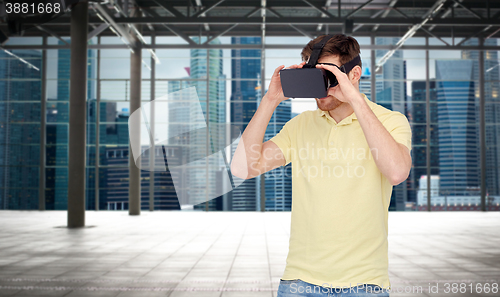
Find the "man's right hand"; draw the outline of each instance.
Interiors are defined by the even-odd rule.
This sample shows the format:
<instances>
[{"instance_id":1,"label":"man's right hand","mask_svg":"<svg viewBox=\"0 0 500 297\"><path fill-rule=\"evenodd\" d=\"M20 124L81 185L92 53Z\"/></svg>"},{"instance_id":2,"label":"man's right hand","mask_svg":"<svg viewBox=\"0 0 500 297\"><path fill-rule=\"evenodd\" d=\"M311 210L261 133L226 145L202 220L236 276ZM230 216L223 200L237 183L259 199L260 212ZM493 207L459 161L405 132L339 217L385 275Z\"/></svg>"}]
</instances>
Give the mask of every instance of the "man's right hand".
<instances>
[{"instance_id":1,"label":"man's right hand","mask_svg":"<svg viewBox=\"0 0 500 297\"><path fill-rule=\"evenodd\" d=\"M286 67L283 65L279 65L275 70L272 76L271 81L269 85L268 91L266 93L264 97L268 100L269 100L276 104L276 106L283 101L289 98L284 96L281 83L279 72ZM289 66L288 69L292 69L301 68L306 64L306 62L302 62L302 63Z\"/></svg>"}]
</instances>

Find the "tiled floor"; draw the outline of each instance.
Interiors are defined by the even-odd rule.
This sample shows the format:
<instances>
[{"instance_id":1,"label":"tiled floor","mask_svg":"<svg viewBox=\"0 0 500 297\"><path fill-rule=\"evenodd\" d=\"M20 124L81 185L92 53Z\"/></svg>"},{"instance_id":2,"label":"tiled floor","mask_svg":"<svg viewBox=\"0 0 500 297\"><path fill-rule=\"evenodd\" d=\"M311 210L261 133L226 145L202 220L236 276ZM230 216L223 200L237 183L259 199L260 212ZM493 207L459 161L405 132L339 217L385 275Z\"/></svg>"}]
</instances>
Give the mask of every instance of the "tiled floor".
<instances>
[{"instance_id":1,"label":"tiled floor","mask_svg":"<svg viewBox=\"0 0 500 297\"><path fill-rule=\"evenodd\" d=\"M193 212L144 212L139 216L130 216L125 212L86 212L87 229L66 229L66 212L0 211L0 296L168 296L172 297L189 296L217 297L244 296L275 296L279 279L283 273L288 247L290 213L230 212L219 213ZM389 217L389 270L392 288L402 290L411 286L422 286L423 293L391 293L391 297L404 296L500 296L500 292L486 294L476 291L488 284L500 285L500 212L390 212ZM444 293L446 282L464 285L467 293ZM429 285L438 287L439 293L428 292Z\"/></svg>"}]
</instances>

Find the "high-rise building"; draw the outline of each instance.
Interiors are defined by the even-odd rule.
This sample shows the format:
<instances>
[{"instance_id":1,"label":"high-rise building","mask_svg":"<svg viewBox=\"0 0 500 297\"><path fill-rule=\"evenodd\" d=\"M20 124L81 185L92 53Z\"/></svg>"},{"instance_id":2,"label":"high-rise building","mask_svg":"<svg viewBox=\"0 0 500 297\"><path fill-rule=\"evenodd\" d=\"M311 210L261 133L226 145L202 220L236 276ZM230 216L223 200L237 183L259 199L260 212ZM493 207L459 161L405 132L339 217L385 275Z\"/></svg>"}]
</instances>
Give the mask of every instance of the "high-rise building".
<instances>
[{"instance_id":1,"label":"high-rise building","mask_svg":"<svg viewBox=\"0 0 500 297\"><path fill-rule=\"evenodd\" d=\"M1 51L0 56L0 209L38 209L39 164L40 150L40 138L39 127L41 112L40 108L41 94L41 72L29 67L20 61ZM33 50L12 50L13 53L41 69L41 52Z\"/></svg>"},{"instance_id":2,"label":"high-rise building","mask_svg":"<svg viewBox=\"0 0 500 297\"><path fill-rule=\"evenodd\" d=\"M231 124L239 127L242 132L245 129L255 113L262 93L260 89L261 59L261 50L247 49L233 49L231 52L232 83L231 106ZM260 201L261 187L260 183L261 177L245 180L245 181L232 191L232 210L251 211L260 210ZM232 44L261 44L261 38L259 37L231 37ZM236 138L233 134L232 138Z\"/></svg>"},{"instance_id":3,"label":"high-rise building","mask_svg":"<svg viewBox=\"0 0 500 297\"><path fill-rule=\"evenodd\" d=\"M418 185L419 184L418 188L415 192L417 193L416 198L416 205L419 206L423 205L427 205L427 191L429 187L430 191L431 205L439 200L439 175L430 175L430 187L427 186L427 175L423 175L419 177Z\"/></svg>"},{"instance_id":4,"label":"high-rise building","mask_svg":"<svg viewBox=\"0 0 500 297\"><path fill-rule=\"evenodd\" d=\"M102 164L107 167L103 170L102 190L100 196L101 209L114 210L127 210L129 198L128 185L128 167L123 167L128 165L128 157L129 150L127 146L120 146L118 147L107 147L104 154ZM169 171L154 172L154 210L180 210L180 206L177 197L172 178ZM165 146L155 146L155 152L156 165L165 162L165 157L169 158L169 164L180 162L182 158L182 151L180 147L176 146ZM149 171L141 171L141 209L149 209L149 195L150 191L149 184Z\"/></svg>"},{"instance_id":5,"label":"high-rise building","mask_svg":"<svg viewBox=\"0 0 500 297\"><path fill-rule=\"evenodd\" d=\"M369 68L370 67L365 67L365 68L362 73L359 83L359 92L365 94L368 99L371 100L371 72Z\"/></svg>"},{"instance_id":6,"label":"high-rise building","mask_svg":"<svg viewBox=\"0 0 500 297\"><path fill-rule=\"evenodd\" d=\"M103 146L99 149L100 155L99 184L99 209L116 210L124 210L128 209L129 148L128 144L129 138L127 125L129 117L128 107L117 113L117 104L113 102L101 102L100 122L105 124L101 124L99 136L100 144L116 144L112 146ZM154 172L154 210L179 210L180 208L170 172L168 170ZM155 164L160 165L165 164L165 155L168 154L169 164L181 162L183 152L177 147L162 146L158 145L153 153L147 146L143 147L143 157L144 167L149 161L149 154L154 153ZM150 172L146 170L141 170L141 209L149 209L150 177ZM90 100L88 104L89 108L88 115L89 122L95 122L95 100ZM88 184L86 188L94 188L92 184Z\"/></svg>"},{"instance_id":7,"label":"high-rise building","mask_svg":"<svg viewBox=\"0 0 500 297\"><path fill-rule=\"evenodd\" d=\"M451 195L446 192L441 191L440 188L439 175L430 175L430 187L431 211L481 211L481 199L480 195ZM427 198L427 176L421 176L419 184L420 184L417 194L417 201L416 205L418 210L427 210L428 201ZM486 196L487 210L500 210L499 203L498 205L499 197L497 196Z\"/></svg>"},{"instance_id":8,"label":"high-rise building","mask_svg":"<svg viewBox=\"0 0 500 297\"><path fill-rule=\"evenodd\" d=\"M404 80L406 75L405 70L405 64L403 60L403 52L398 49L393 55L382 67L382 74L376 74L376 103L392 110L401 112L401 113L405 114L405 101L406 97L405 88L406 84ZM376 45L394 45L400 40L397 38L379 37L375 39ZM387 50L376 50L376 58L379 59L386 54Z\"/></svg>"},{"instance_id":9,"label":"high-rise building","mask_svg":"<svg viewBox=\"0 0 500 297\"><path fill-rule=\"evenodd\" d=\"M398 50L393 55L382 67L382 73L376 74L376 103L391 110L400 112L406 115L406 104L407 100L406 95L406 67L402 51ZM403 181L400 185L394 186L389 209L401 211L405 210L406 201L408 201L408 186L407 181ZM395 45L399 40L398 38L378 37L374 39L376 45ZM375 50L376 58L379 59L385 55L388 50ZM371 75L374 75L374 70L372 69Z\"/></svg>"},{"instance_id":10,"label":"high-rise building","mask_svg":"<svg viewBox=\"0 0 500 297\"><path fill-rule=\"evenodd\" d=\"M46 196L47 202L47 209L63 210L67 209L68 146L69 102L70 64L70 49L59 49L58 54L57 77L57 98L49 99L47 103L48 109L52 114L50 118L52 121L47 120L47 136L46 140L47 144L47 168L46 172L47 186ZM87 79L88 79L87 96L87 100L96 98L96 90L95 85L96 71L95 50L88 50ZM86 204L86 209L95 209L94 200L87 197ZM93 180L94 176L88 171L86 179L86 184L94 184ZM94 156L88 155L88 158L95 158L95 149ZM87 141L89 138L90 134L86 133ZM87 191L87 195L94 192L92 191ZM61 40L58 44L64 44Z\"/></svg>"},{"instance_id":11,"label":"high-rise building","mask_svg":"<svg viewBox=\"0 0 500 297\"><path fill-rule=\"evenodd\" d=\"M189 88L191 85L189 80L181 80L184 79L191 79L187 76L178 81L169 81L167 87L169 96L168 101L168 139L172 135L189 132L189 129L186 129L190 121L191 108L190 107L193 102L189 102L191 98L181 98L179 95L183 93L175 93L181 90ZM177 145L189 145L189 134L184 135L184 137L177 137L176 142ZM185 69L190 76L190 68L186 67ZM174 96L173 99L169 97Z\"/></svg>"},{"instance_id":12,"label":"high-rise building","mask_svg":"<svg viewBox=\"0 0 500 297\"><path fill-rule=\"evenodd\" d=\"M196 114L200 109L189 107L193 104L199 104L210 132L209 143L205 137L191 137L189 132L184 138L178 140L175 145L187 146L189 152L185 162L189 163L207 158L207 145L209 149L209 155L216 154L218 149L224 147L226 143L226 78L223 72L222 50L216 49L190 49L190 66L187 70L191 79L198 79L191 81L169 82L168 90L170 94L189 87L195 87L199 102L187 102L183 99L176 103L175 99L169 103L169 135L173 135L173 131L180 133L179 129L188 129L181 132L188 132L192 130L189 125L194 119L198 119L202 115ZM220 170L226 170L226 166L222 159L208 158L208 165L191 165L186 175L187 183L189 187L189 202L194 204L194 209L206 210L206 197L209 197L208 204L208 210L222 210L222 196L217 196L216 187L208 186L215 184L220 178ZM214 39L211 43L220 43L220 39ZM199 37L193 37L194 42L198 42ZM202 37L200 41L204 42L207 37ZM207 73L209 74L207 87ZM208 172L206 166L210 167Z\"/></svg>"},{"instance_id":13,"label":"high-rise building","mask_svg":"<svg viewBox=\"0 0 500 297\"><path fill-rule=\"evenodd\" d=\"M439 145L439 184L439 188L442 195L458 195L477 194L479 183L478 153L477 110L475 95L474 66L472 60L436 60L436 71L438 123Z\"/></svg>"},{"instance_id":14,"label":"high-rise building","mask_svg":"<svg viewBox=\"0 0 500 297\"><path fill-rule=\"evenodd\" d=\"M426 111L426 81L412 81L412 98L410 107L408 109L408 120L413 123L412 128L412 158L413 168L410 173L408 197L408 201L416 202L416 193L418 188L422 189L422 185L419 185L420 177L427 174L427 159L426 157L427 145L426 122L427 124ZM430 141L430 153L431 175L439 175L439 140L437 130L437 123L438 119L437 114L437 98L436 83L434 80L429 82L430 98L430 118L429 120L431 124L430 129L431 136Z\"/></svg>"},{"instance_id":15,"label":"high-rise building","mask_svg":"<svg viewBox=\"0 0 500 297\"><path fill-rule=\"evenodd\" d=\"M490 195L500 195L500 156L499 152L500 144L500 121L499 86L500 88L499 80L498 51L484 51L484 67L485 71L484 76L485 116L485 121L486 125L485 129L486 155L486 192ZM479 51L465 50L462 53L462 59L467 59L473 62L472 71L474 80L479 80ZM475 88L476 100L476 106L477 112L476 119L477 135L479 135L479 102L478 98L479 93L478 84ZM497 46L497 39L489 38L484 41L484 46ZM467 46L478 46L478 38L472 38L463 43ZM477 156L479 159L480 154L478 149Z\"/></svg>"}]
</instances>

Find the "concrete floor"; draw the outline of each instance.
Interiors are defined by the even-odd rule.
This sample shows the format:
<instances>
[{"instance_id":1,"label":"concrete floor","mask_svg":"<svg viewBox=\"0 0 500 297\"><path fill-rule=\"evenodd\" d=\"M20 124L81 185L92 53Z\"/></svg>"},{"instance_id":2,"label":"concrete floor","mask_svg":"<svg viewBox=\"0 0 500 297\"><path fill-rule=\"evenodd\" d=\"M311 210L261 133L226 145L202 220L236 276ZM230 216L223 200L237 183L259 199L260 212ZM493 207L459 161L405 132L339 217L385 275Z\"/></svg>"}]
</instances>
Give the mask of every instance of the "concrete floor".
<instances>
[{"instance_id":1,"label":"concrete floor","mask_svg":"<svg viewBox=\"0 0 500 297\"><path fill-rule=\"evenodd\" d=\"M193 212L144 212L139 216L130 216L125 212L86 212L87 227L82 229L66 229L66 212L48 211L0 211L0 296L168 296L172 297L187 296L219 297L240 296L275 296L279 280L283 273L288 247L290 213L231 212L219 213ZM500 296L500 292L486 294L475 291L486 284L500 284L500 212L390 212L389 217L389 273L393 289L410 290L410 286L422 286L423 293L391 293L391 297L404 296ZM446 282L466 285L467 293L444 293ZM429 293L429 285L439 287L439 293Z\"/></svg>"}]
</instances>

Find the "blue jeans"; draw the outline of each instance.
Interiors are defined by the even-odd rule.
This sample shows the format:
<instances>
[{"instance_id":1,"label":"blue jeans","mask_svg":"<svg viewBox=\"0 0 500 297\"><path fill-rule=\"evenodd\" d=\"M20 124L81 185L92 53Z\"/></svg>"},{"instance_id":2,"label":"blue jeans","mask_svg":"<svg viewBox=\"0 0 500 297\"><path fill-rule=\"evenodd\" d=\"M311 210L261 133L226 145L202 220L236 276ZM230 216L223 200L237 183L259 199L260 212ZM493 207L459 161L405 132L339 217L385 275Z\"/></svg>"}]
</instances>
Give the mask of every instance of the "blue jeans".
<instances>
[{"instance_id":1,"label":"blue jeans","mask_svg":"<svg viewBox=\"0 0 500 297\"><path fill-rule=\"evenodd\" d=\"M280 280L277 297L334 297L389 297L389 293L387 290L383 290L380 286L373 284L365 284L348 288L323 287L308 283L298 279L294 280Z\"/></svg>"}]
</instances>

